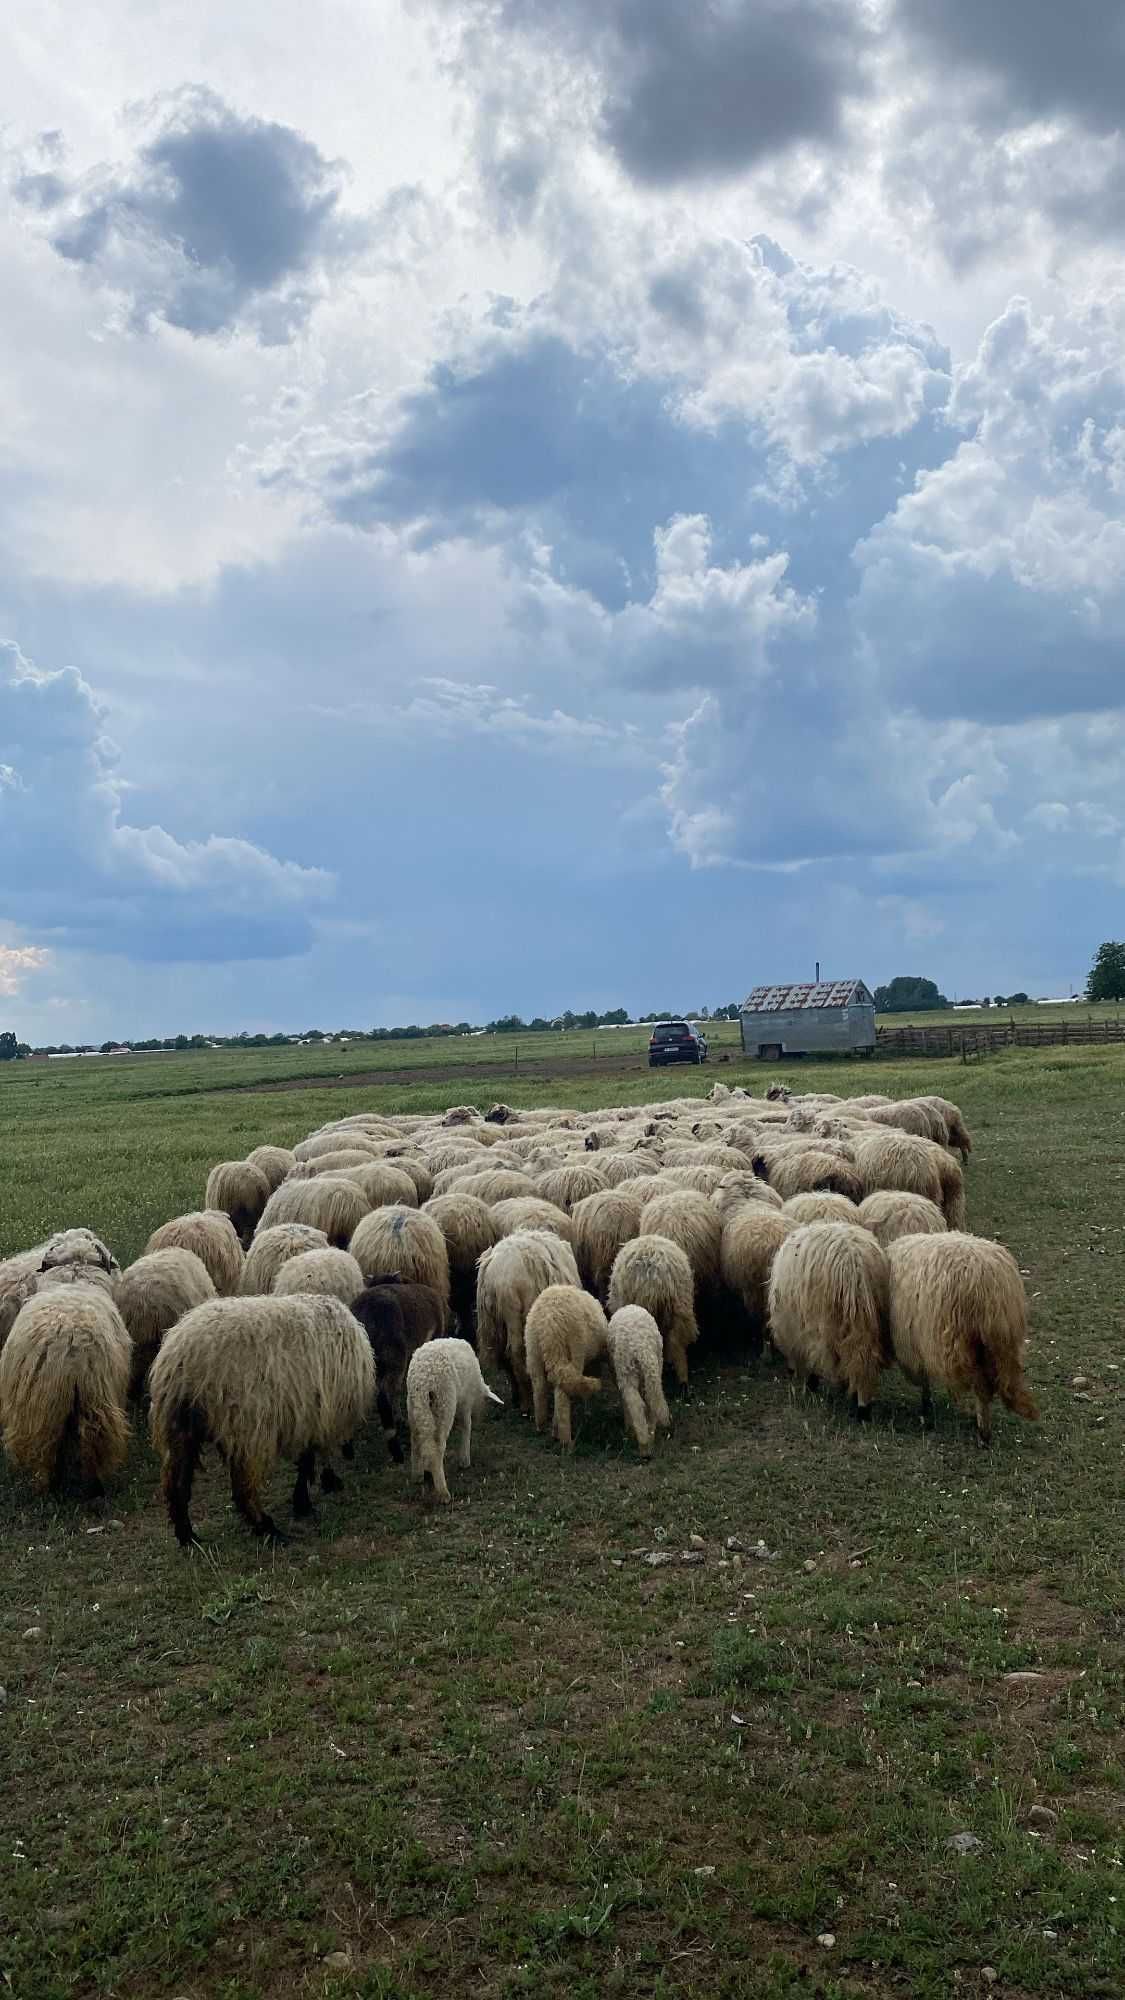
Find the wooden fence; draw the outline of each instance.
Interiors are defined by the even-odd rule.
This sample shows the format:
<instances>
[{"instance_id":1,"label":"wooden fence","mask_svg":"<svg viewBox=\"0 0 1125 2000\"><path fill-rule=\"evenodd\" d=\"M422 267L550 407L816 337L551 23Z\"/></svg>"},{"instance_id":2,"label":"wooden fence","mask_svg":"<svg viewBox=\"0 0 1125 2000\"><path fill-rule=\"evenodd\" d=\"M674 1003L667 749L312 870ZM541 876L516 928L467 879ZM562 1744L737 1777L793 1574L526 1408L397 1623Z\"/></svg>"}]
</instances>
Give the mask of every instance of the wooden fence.
<instances>
[{"instance_id":1,"label":"wooden fence","mask_svg":"<svg viewBox=\"0 0 1125 2000\"><path fill-rule=\"evenodd\" d=\"M889 1029L877 1028L877 1056L949 1056L970 1060L1011 1047L1058 1047L1125 1043L1125 1020L1118 1016L1111 1018L1032 1022L1014 1022L967 1026L954 1025Z\"/></svg>"}]
</instances>

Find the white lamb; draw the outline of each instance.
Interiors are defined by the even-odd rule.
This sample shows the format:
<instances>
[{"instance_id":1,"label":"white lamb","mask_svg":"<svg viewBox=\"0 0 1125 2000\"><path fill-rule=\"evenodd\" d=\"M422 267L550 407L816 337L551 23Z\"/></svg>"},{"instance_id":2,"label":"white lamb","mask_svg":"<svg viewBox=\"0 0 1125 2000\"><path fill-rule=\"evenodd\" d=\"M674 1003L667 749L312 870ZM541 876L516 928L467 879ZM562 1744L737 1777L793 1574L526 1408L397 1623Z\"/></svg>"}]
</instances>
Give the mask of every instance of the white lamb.
<instances>
[{"instance_id":1,"label":"white lamb","mask_svg":"<svg viewBox=\"0 0 1125 2000\"><path fill-rule=\"evenodd\" d=\"M411 1468L414 1479L430 1479L436 1498L445 1505L451 1503L444 1470L445 1449L455 1423L460 1423L459 1465L470 1467L472 1423L489 1402L503 1407L503 1402L485 1383L475 1352L469 1342L459 1338L445 1337L428 1341L414 1352L407 1371L406 1398L411 1440Z\"/></svg>"},{"instance_id":2,"label":"white lamb","mask_svg":"<svg viewBox=\"0 0 1125 2000\"><path fill-rule=\"evenodd\" d=\"M651 1452L655 1429L670 1427L670 1417L662 1386L663 1344L660 1330L651 1314L640 1306L626 1305L615 1311L608 1322L607 1346L623 1405L627 1424L635 1439L641 1456L647 1458Z\"/></svg>"}]
</instances>

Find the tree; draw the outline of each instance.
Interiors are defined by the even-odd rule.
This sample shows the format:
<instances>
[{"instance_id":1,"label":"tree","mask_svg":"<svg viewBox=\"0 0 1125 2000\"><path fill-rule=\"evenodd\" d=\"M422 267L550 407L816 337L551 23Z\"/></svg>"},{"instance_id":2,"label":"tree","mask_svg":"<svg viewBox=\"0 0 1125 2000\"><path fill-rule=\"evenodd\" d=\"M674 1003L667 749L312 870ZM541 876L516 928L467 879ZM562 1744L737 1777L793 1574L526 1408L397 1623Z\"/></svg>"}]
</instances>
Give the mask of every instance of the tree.
<instances>
[{"instance_id":1,"label":"tree","mask_svg":"<svg viewBox=\"0 0 1125 2000\"><path fill-rule=\"evenodd\" d=\"M949 1002L930 979L898 975L889 984L877 988L874 995L876 1011L880 1013L932 1010L948 1007Z\"/></svg>"},{"instance_id":2,"label":"tree","mask_svg":"<svg viewBox=\"0 0 1125 2000\"><path fill-rule=\"evenodd\" d=\"M1120 1000L1125 997L1125 942L1107 941L1100 945L1095 955L1088 979L1086 996L1089 1001Z\"/></svg>"},{"instance_id":3,"label":"tree","mask_svg":"<svg viewBox=\"0 0 1125 2000\"><path fill-rule=\"evenodd\" d=\"M0 1032L0 1061L9 1061L17 1059L19 1052L19 1046L16 1035L10 1031Z\"/></svg>"}]
</instances>

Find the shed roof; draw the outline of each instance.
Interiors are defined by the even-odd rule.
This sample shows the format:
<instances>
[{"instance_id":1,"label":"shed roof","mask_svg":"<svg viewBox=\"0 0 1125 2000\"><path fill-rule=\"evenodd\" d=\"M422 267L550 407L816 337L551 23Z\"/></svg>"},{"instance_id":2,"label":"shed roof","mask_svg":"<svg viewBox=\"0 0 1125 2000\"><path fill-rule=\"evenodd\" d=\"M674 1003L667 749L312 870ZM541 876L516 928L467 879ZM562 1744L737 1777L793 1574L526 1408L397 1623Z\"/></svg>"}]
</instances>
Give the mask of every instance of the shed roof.
<instances>
[{"instance_id":1,"label":"shed roof","mask_svg":"<svg viewBox=\"0 0 1125 2000\"><path fill-rule=\"evenodd\" d=\"M754 988L742 1004L741 1014L771 1013L797 1009L816 1009L837 1008L852 1005L874 1005L873 997L862 980L854 978L832 982L764 985Z\"/></svg>"}]
</instances>

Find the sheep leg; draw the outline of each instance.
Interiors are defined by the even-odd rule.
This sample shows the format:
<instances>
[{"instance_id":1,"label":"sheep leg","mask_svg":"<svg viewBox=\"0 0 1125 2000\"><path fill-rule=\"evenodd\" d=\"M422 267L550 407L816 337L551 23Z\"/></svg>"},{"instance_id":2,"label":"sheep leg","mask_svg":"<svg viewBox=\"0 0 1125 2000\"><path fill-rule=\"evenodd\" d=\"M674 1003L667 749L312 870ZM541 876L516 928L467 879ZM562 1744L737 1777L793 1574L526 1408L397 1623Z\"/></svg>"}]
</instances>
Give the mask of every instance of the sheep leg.
<instances>
[{"instance_id":1,"label":"sheep leg","mask_svg":"<svg viewBox=\"0 0 1125 2000\"><path fill-rule=\"evenodd\" d=\"M343 1490L344 1482L329 1462L325 1461L321 1465L320 1480L321 1492L334 1493Z\"/></svg>"},{"instance_id":2,"label":"sheep leg","mask_svg":"<svg viewBox=\"0 0 1125 2000\"><path fill-rule=\"evenodd\" d=\"M237 1510L247 1524L259 1538L280 1544L288 1539L261 1506L257 1491L257 1484L246 1464L239 1458L232 1456L230 1462L232 1497Z\"/></svg>"},{"instance_id":3,"label":"sheep leg","mask_svg":"<svg viewBox=\"0 0 1125 2000\"><path fill-rule=\"evenodd\" d=\"M384 1389L380 1389L377 1394L376 1403L377 1412L391 1459L395 1464L400 1465L404 1463L404 1454L399 1438L391 1400Z\"/></svg>"},{"instance_id":4,"label":"sheep leg","mask_svg":"<svg viewBox=\"0 0 1125 2000\"><path fill-rule=\"evenodd\" d=\"M667 1342L667 1359L673 1369L678 1387L682 1391L686 1391L688 1384L688 1367L686 1347L678 1335L670 1332Z\"/></svg>"},{"instance_id":5,"label":"sheep leg","mask_svg":"<svg viewBox=\"0 0 1125 2000\"><path fill-rule=\"evenodd\" d=\"M315 1477L315 1451L310 1448L301 1454L297 1462L297 1472L293 1493L291 1506L294 1517L300 1519L307 1518L316 1514L310 1493L310 1483Z\"/></svg>"},{"instance_id":6,"label":"sheep leg","mask_svg":"<svg viewBox=\"0 0 1125 2000\"><path fill-rule=\"evenodd\" d=\"M509 1372L512 1376L514 1397L518 1402L521 1413L526 1416L532 1412L533 1406L532 1382L524 1354L512 1348Z\"/></svg>"},{"instance_id":7,"label":"sheep leg","mask_svg":"<svg viewBox=\"0 0 1125 2000\"><path fill-rule=\"evenodd\" d=\"M459 1448L458 1461L462 1468L471 1468L471 1460L472 1411L467 1408L462 1411L460 1418Z\"/></svg>"},{"instance_id":8,"label":"sheep leg","mask_svg":"<svg viewBox=\"0 0 1125 2000\"><path fill-rule=\"evenodd\" d=\"M452 1503L444 1472L444 1456L445 1440L430 1446L426 1452L425 1476L432 1486L435 1499L446 1506Z\"/></svg>"},{"instance_id":9,"label":"sheep leg","mask_svg":"<svg viewBox=\"0 0 1125 2000\"><path fill-rule=\"evenodd\" d=\"M162 1475L162 1487L171 1524L181 1548L191 1548L196 1538L190 1515L190 1507L195 1473L201 1456L205 1437L205 1429L201 1415L189 1407L181 1407L174 1414L170 1428L169 1444Z\"/></svg>"},{"instance_id":10,"label":"sheep leg","mask_svg":"<svg viewBox=\"0 0 1125 2000\"><path fill-rule=\"evenodd\" d=\"M935 1414L931 1387L928 1379L923 1378L921 1385L921 1394L920 1415L922 1427L928 1430L934 1426Z\"/></svg>"},{"instance_id":11,"label":"sheep leg","mask_svg":"<svg viewBox=\"0 0 1125 2000\"><path fill-rule=\"evenodd\" d=\"M571 1398L562 1388L556 1386L554 1393L554 1422L555 1434L560 1444L566 1448L572 1448L573 1442L571 1418L572 1413Z\"/></svg>"},{"instance_id":12,"label":"sheep leg","mask_svg":"<svg viewBox=\"0 0 1125 2000\"><path fill-rule=\"evenodd\" d=\"M858 1422L862 1424L870 1422L872 1417L872 1408L869 1402L861 1402L857 1394L855 1402L855 1415Z\"/></svg>"},{"instance_id":13,"label":"sheep leg","mask_svg":"<svg viewBox=\"0 0 1125 2000\"><path fill-rule=\"evenodd\" d=\"M349 1440L341 1446L342 1455L345 1461L351 1462L354 1459L355 1451L354 1441Z\"/></svg>"},{"instance_id":14,"label":"sheep leg","mask_svg":"<svg viewBox=\"0 0 1125 2000\"><path fill-rule=\"evenodd\" d=\"M541 1433L546 1425L548 1413L548 1385L545 1373L537 1366L532 1370L531 1381L535 1428ZM556 1393L556 1410L557 1408L557 1391Z\"/></svg>"},{"instance_id":15,"label":"sheep leg","mask_svg":"<svg viewBox=\"0 0 1125 2000\"><path fill-rule=\"evenodd\" d=\"M640 1455L646 1458L650 1455L652 1447L652 1437L649 1431L645 1405L636 1387L631 1383L624 1383L621 1387L621 1395L627 1423L634 1437Z\"/></svg>"},{"instance_id":16,"label":"sheep leg","mask_svg":"<svg viewBox=\"0 0 1125 2000\"><path fill-rule=\"evenodd\" d=\"M983 1449L989 1447L992 1441L991 1424L991 1397L979 1391L975 1394L976 1436L978 1447Z\"/></svg>"}]
</instances>

